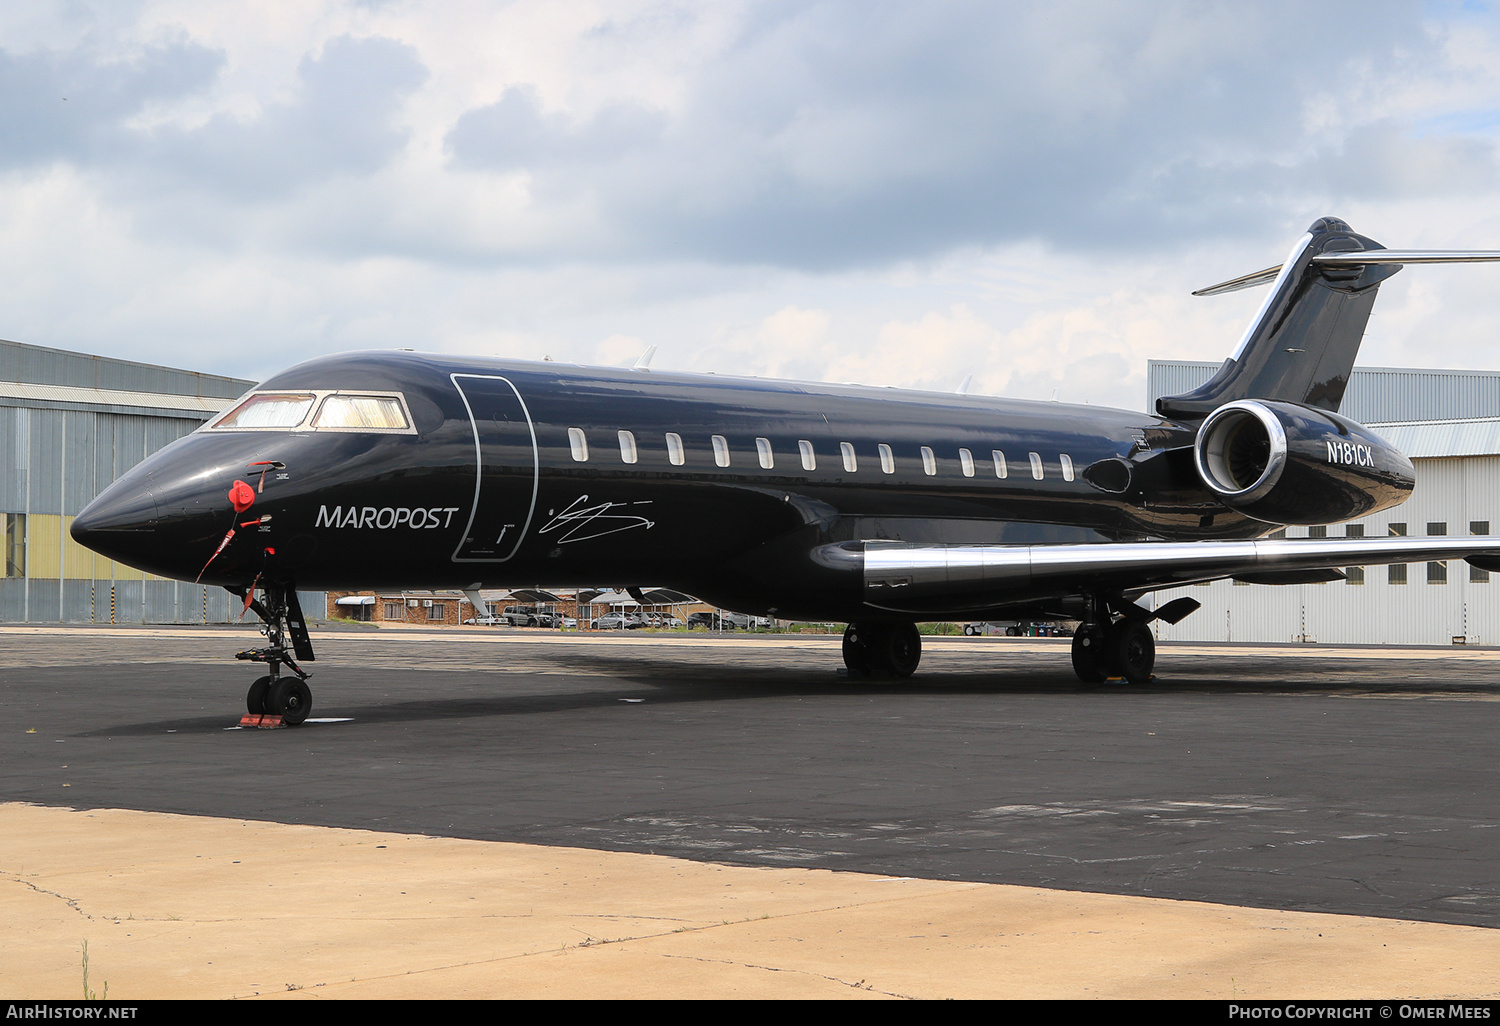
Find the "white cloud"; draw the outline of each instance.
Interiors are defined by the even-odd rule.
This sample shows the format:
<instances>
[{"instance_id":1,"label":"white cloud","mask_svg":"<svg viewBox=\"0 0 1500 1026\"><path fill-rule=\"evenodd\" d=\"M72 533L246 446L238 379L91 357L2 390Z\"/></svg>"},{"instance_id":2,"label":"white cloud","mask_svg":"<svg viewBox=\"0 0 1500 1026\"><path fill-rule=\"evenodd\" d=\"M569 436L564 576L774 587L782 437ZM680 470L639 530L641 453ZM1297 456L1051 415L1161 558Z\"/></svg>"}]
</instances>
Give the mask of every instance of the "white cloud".
<instances>
[{"instance_id":1,"label":"white cloud","mask_svg":"<svg viewBox=\"0 0 1500 1026\"><path fill-rule=\"evenodd\" d=\"M129 5L11 6L0 13L0 79L24 84L0 116L11 144L0 160L0 336L252 376L307 356L372 345L619 364L658 344L654 366L950 389L972 372L975 391L1139 407L1148 357L1222 359L1260 300L1254 293L1197 301L1187 291L1274 262L1314 217L1335 213L1388 245L1500 247L1500 35L1494 15L1401 4L1353 4L1330 48L1328 5L1048 5L594 2L280 2L250 6L158 1ZM1384 286L1366 346L1366 363L1494 366L1495 268L1410 268Z\"/></svg>"}]
</instances>

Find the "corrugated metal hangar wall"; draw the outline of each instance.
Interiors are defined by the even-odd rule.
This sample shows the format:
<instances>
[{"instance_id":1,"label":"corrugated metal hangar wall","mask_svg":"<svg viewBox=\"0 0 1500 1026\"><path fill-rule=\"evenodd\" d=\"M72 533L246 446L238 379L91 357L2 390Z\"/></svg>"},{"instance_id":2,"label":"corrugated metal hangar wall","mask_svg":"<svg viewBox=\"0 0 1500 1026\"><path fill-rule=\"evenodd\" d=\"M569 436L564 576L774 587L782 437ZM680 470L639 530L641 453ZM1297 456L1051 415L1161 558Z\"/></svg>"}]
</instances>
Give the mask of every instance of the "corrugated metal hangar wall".
<instances>
[{"instance_id":1,"label":"corrugated metal hangar wall","mask_svg":"<svg viewBox=\"0 0 1500 1026\"><path fill-rule=\"evenodd\" d=\"M143 458L194 429L255 384L249 381L0 341L0 520L4 530L5 572L0 581L0 621L91 621L101 623L182 623L225 622L239 614L225 591L151 576L104 558L76 544L67 533L73 518L103 488ZM322 610L322 594L304 599L306 610Z\"/></svg>"},{"instance_id":2,"label":"corrugated metal hangar wall","mask_svg":"<svg viewBox=\"0 0 1500 1026\"><path fill-rule=\"evenodd\" d=\"M1186 594L1203 606L1176 626L1157 623L1157 636L1164 640L1435 645L1500 643L1500 578L1459 561L1349 569L1348 581L1290 586L1246 585L1225 581L1155 593L1156 606ZM1417 477L1416 491L1406 503L1377 515L1323 529L1328 536L1432 536L1500 533L1500 372L1362 368L1353 372L1341 412L1371 427L1413 459ZM1159 396L1181 393L1207 380L1220 365L1207 363L1151 361L1148 371L1148 410ZM1306 537L1320 529L1290 528L1287 537Z\"/></svg>"}]
</instances>

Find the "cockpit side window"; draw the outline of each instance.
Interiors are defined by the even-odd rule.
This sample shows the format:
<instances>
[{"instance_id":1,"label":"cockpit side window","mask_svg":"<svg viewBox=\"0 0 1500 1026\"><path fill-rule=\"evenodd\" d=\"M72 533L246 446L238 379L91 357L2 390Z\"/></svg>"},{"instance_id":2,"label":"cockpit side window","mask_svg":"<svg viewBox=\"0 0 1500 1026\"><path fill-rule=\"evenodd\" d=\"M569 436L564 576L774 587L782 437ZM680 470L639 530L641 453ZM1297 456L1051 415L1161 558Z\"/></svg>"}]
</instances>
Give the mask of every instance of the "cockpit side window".
<instances>
[{"instance_id":1,"label":"cockpit side window","mask_svg":"<svg viewBox=\"0 0 1500 1026\"><path fill-rule=\"evenodd\" d=\"M252 395L213 426L217 428L250 429L291 429L301 425L313 404L315 397L312 393L260 393Z\"/></svg>"}]
</instances>

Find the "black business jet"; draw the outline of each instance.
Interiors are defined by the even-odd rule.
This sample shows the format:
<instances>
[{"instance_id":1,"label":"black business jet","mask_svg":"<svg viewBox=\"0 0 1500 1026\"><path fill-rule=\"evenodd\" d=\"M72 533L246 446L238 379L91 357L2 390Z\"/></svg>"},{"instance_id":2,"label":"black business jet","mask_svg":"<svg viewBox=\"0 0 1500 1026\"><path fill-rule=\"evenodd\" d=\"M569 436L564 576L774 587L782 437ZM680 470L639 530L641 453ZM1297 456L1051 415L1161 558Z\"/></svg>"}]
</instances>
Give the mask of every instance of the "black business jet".
<instances>
[{"instance_id":1,"label":"black business jet","mask_svg":"<svg viewBox=\"0 0 1500 1026\"><path fill-rule=\"evenodd\" d=\"M1314 222L1283 264L1201 291L1208 295L1270 282L1271 292L1232 355L1203 387L1159 400L1154 414L953 394L389 352L359 352L314 359L274 376L204 426L138 464L99 495L72 523L72 537L97 552L156 575L226 587L263 620L268 645L238 654L270 669L249 690L248 709L301 723L312 705L303 664L314 658L295 590L585 585L600 580L661 584L744 613L847 623L842 655L852 674L910 676L921 658L917 622L953 619L1078 619L1072 663L1081 681L1149 681L1154 663L1153 619L1176 623L1199 605L1184 597L1153 610L1137 601L1154 590L1226 577L1272 585L1341 579L1339 567L1459 558L1500 571L1500 538L1266 539L1277 528L1351 520L1404 502L1415 484L1411 461L1371 431L1337 413L1380 283L1406 264L1500 259L1500 253L1390 251L1331 217Z\"/></svg>"}]
</instances>

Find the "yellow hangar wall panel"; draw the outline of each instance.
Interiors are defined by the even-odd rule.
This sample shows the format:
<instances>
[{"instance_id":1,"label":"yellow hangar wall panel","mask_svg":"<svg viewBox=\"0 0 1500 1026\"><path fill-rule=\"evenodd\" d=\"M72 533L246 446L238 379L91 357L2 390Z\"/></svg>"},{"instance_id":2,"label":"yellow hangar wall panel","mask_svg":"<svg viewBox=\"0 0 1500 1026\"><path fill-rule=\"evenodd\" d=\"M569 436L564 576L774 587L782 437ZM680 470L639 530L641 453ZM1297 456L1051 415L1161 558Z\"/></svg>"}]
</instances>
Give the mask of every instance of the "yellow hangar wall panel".
<instances>
[{"instance_id":1,"label":"yellow hangar wall panel","mask_svg":"<svg viewBox=\"0 0 1500 1026\"><path fill-rule=\"evenodd\" d=\"M1350 581L1290 586L1240 585L1227 581L1160 592L1153 599L1158 606L1184 594L1198 600L1203 607L1176 625L1154 624L1160 640L1420 645L1500 644L1500 575L1476 570L1461 560L1452 561L1363 568L1363 574L1350 573ZM1329 537L1345 536L1352 528L1374 538L1395 533L1416 536L1500 533L1500 456L1414 459L1418 484L1410 501L1377 515L1326 528ZM1307 537L1307 527L1290 529L1289 537Z\"/></svg>"}]
</instances>

